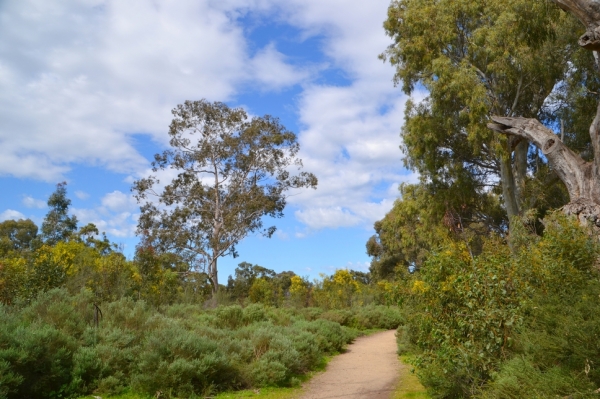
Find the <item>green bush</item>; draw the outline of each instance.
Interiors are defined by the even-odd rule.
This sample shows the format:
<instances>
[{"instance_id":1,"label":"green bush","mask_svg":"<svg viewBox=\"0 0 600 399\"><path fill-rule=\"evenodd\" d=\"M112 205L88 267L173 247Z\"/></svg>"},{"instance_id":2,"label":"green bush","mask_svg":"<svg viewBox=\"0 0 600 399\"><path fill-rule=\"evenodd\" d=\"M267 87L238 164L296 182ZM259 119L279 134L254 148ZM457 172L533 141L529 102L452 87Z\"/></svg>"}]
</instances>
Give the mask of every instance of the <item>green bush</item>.
<instances>
[{"instance_id":1,"label":"green bush","mask_svg":"<svg viewBox=\"0 0 600 399\"><path fill-rule=\"evenodd\" d=\"M519 399L525 397L533 399L539 399L555 397L584 398L597 398L597 393L593 393L595 386L591 381L576 374L563 367L557 366L552 366L542 369L535 365L534 361L521 356L517 356L503 363L499 371L480 394L481 399Z\"/></svg>"},{"instance_id":2,"label":"green bush","mask_svg":"<svg viewBox=\"0 0 600 399\"><path fill-rule=\"evenodd\" d=\"M341 351L345 344L353 340L357 334L354 330L341 326L337 323L327 320L319 319L311 322L301 321L296 324L299 327L307 331L312 333L316 336L318 348L325 353L336 353Z\"/></svg>"},{"instance_id":3,"label":"green bush","mask_svg":"<svg viewBox=\"0 0 600 399\"><path fill-rule=\"evenodd\" d=\"M395 329L405 322L405 318L400 308L384 306L378 305L380 306L369 306L358 309L354 317L354 322L352 326L359 329Z\"/></svg>"},{"instance_id":4,"label":"green bush","mask_svg":"<svg viewBox=\"0 0 600 399\"><path fill-rule=\"evenodd\" d=\"M600 385L600 375L594 362L600 358L600 277L595 265L599 253L597 240L575 222L560 214L546 217L544 235L540 238L526 233L525 228L516 228L512 236L514 253L498 239L489 239L479 256L473 258L465 244L454 242L432 254L412 282L408 323L399 333L399 351L406 351L416 345L421 351L415 363L421 380L437 397L452 398L474 397L499 398L570 396L579 398L592 393L591 389Z\"/></svg>"},{"instance_id":5,"label":"green bush","mask_svg":"<svg viewBox=\"0 0 600 399\"><path fill-rule=\"evenodd\" d=\"M235 373L226 356L218 347L218 343L174 325L168 328L158 329L149 333L141 350L136 369L132 378L132 386L135 390L149 394L155 394L158 390L170 395L188 397L192 395L204 395L213 390L219 390L231 388L235 379Z\"/></svg>"},{"instance_id":6,"label":"green bush","mask_svg":"<svg viewBox=\"0 0 600 399\"><path fill-rule=\"evenodd\" d=\"M359 330L376 329L394 329L404 323L405 319L400 308L396 307L390 307L379 305L370 305L363 307L358 307L350 309L339 309L326 311L317 316L320 319L329 320L344 326L355 328Z\"/></svg>"},{"instance_id":7,"label":"green bush","mask_svg":"<svg viewBox=\"0 0 600 399\"><path fill-rule=\"evenodd\" d=\"M55 398L88 394L105 395L120 394L127 390L153 396L160 391L164 397L206 396L227 389L268 386L289 386L297 383L297 377L321 364L324 356L339 352L359 334L358 329L390 327L397 319L398 311L383 307L371 307L324 312L319 309L277 308L259 304L224 306L206 310L200 305L180 304L154 309L144 302L126 298L104 303L95 303L93 295L85 290L73 296L65 290L51 290L40 295L30 303L0 307L0 397L9 399L26 397ZM96 316L96 305L102 310ZM327 317L348 325L343 326Z\"/></svg>"},{"instance_id":8,"label":"green bush","mask_svg":"<svg viewBox=\"0 0 600 399\"><path fill-rule=\"evenodd\" d=\"M355 316L354 312L348 309L338 309L334 310L330 310L326 311L319 316L319 319L329 320L339 324L343 326L347 326L354 325L354 320L355 322L354 316Z\"/></svg>"},{"instance_id":9,"label":"green bush","mask_svg":"<svg viewBox=\"0 0 600 399\"><path fill-rule=\"evenodd\" d=\"M214 312L215 317L214 324L217 328L236 329L246 324L246 322L244 319L244 313L240 305L233 305L231 306L226 306L218 307Z\"/></svg>"},{"instance_id":10,"label":"green bush","mask_svg":"<svg viewBox=\"0 0 600 399\"><path fill-rule=\"evenodd\" d=\"M76 340L50 325L35 323L31 324L11 323L0 320L0 362L2 368L11 370L6 377L2 377L7 387L1 389L7 391L7 398L41 398L46 397L51 398L68 396L72 393L71 380L71 375L73 367L73 354L78 346Z\"/></svg>"}]
</instances>

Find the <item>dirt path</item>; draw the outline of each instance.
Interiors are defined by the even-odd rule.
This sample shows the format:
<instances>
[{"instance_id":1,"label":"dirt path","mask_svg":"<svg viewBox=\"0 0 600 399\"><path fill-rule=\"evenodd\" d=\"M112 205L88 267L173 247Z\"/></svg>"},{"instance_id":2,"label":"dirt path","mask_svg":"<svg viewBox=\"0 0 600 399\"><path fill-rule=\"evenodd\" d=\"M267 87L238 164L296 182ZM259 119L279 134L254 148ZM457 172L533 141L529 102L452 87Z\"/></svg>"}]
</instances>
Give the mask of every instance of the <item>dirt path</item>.
<instances>
[{"instance_id":1,"label":"dirt path","mask_svg":"<svg viewBox=\"0 0 600 399\"><path fill-rule=\"evenodd\" d=\"M322 399L337 398L360 399L389 399L399 379L400 364L396 352L395 330L391 330L359 338L349 347L346 352L336 357L329 363L325 372L313 378L307 385L301 399Z\"/></svg>"}]
</instances>

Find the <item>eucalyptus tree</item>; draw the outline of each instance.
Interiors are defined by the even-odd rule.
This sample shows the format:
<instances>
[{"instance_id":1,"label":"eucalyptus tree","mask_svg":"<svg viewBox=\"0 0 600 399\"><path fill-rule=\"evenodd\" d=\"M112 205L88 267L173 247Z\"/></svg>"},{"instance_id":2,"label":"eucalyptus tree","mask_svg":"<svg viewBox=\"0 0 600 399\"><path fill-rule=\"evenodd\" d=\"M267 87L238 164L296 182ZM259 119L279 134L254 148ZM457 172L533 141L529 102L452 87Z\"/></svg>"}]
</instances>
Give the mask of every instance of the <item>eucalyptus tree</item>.
<instances>
[{"instance_id":1,"label":"eucalyptus tree","mask_svg":"<svg viewBox=\"0 0 600 399\"><path fill-rule=\"evenodd\" d=\"M7 220L0 223L0 256L10 251L27 251L32 249L39 243L38 232L38 228L32 220L28 219L22 219L18 220Z\"/></svg>"},{"instance_id":2,"label":"eucalyptus tree","mask_svg":"<svg viewBox=\"0 0 600 399\"><path fill-rule=\"evenodd\" d=\"M488 126L494 131L503 133L514 140L527 140L532 142L541 150L568 190L570 201L563 209L568 214L577 215L582 222L592 221L600 228L600 104L597 100L598 92L588 85L580 84L579 87L595 97L597 110L589 129L589 140L590 154L579 153L566 145L563 136L559 137L550 129L542 124L539 120L523 115L516 117L511 117L496 115L492 117L492 122ZM593 52L598 67L598 51L600 51L600 2L596 0L553 0L559 7L572 14L583 23L586 32L579 38L578 43L582 48ZM598 88L596 71L596 79L589 79L583 82L590 83ZM576 73L581 71L574 67ZM589 119L593 119L590 112Z\"/></svg>"},{"instance_id":3,"label":"eucalyptus tree","mask_svg":"<svg viewBox=\"0 0 600 399\"><path fill-rule=\"evenodd\" d=\"M67 196L66 186L66 182L57 183L56 191L52 193L47 202L47 204L50 209L46 215L42 224L41 231L41 235L44 242L50 245L54 245L61 241L67 240L77 229L77 225L78 221L75 215L69 216L68 211L71 201Z\"/></svg>"},{"instance_id":4,"label":"eucalyptus tree","mask_svg":"<svg viewBox=\"0 0 600 399\"><path fill-rule=\"evenodd\" d=\"M545 0L492 0L488 1L456 0L392 0L384 27L393 42L380 57L396 66L395 83L400 83L407 94L414 93L416 88L424 88L428 95L421 103L409 102L406 109L406 122L402 130L406 165L419 172L425 182L431 186L449 187L464 183L473 196L487 197L497 189L509 218L535 205L535 198L529 198L528 186L533 173L529 139L522 136L498 134L486 127L492 115L534 118L546 111L547 100L555 88L569 73L569 62L576 49L571 44L576 21Z\"/></svg>"},{"instance_id":5,"label":"eucalyptus tree","mask_svg":"<svg viewBox=\"0 0 600 399\"><path fill-rule=\"evenodd\" d=\"M281 217L286 203L286 193L291 189L307 187L316 188L317 179L313 173L301 171L302 162L297 156L299 146L296 135L281 125L277 118L268 116L250 118L242 108L229 108L224 102L187 101L173 109L173 118L169 131L171 148L155 156L153 172L164 171L166 175L175 174L172 180L162 188L158 177L154 175L136 181L132 189L142 208L137 230L147 244L162 252L174 252L191 262L192 267L203 268L210 278L214 294L218 289L217 261L221 256L236 255L235 246L251 232L260 232L269 238L275 231L275 225L264 229L262 216Z\"/></svg>"}]
</instances>

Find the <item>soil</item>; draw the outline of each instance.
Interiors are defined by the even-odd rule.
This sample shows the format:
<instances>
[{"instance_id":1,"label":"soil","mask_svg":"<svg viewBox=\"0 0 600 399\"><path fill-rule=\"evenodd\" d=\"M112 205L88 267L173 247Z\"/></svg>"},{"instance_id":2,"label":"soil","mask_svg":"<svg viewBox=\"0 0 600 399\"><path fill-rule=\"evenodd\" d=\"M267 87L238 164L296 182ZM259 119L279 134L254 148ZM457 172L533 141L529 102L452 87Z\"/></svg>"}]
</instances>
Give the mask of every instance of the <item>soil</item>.
<instances>
[{"instance_id":1,"label":"soil","mask_svg":"<svg viewBox=\"0 0 600 399\"><path fill-rule=\"evenodd\" d=\"M397 347L395 337L395 329L359 338L347 348L346 352L332 359L323 373L314 377L305 386L305 392L299 399L323 399L336 398L359 399L389 399L394 391L399 378L400 364L396 351Z\"/></svg>"}]
</instances>

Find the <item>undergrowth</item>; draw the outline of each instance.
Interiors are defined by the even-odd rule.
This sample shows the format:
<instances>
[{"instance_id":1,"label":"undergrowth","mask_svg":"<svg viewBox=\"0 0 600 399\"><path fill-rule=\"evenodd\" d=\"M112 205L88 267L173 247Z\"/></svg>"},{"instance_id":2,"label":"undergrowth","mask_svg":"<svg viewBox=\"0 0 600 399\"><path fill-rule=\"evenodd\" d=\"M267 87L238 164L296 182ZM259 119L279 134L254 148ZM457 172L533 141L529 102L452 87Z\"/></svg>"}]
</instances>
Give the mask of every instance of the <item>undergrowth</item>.
<instances>
[{"instance_id":1,"label":"undergrowth","mask_svg":"<svg viewBox=\"0 0 600 399\"><path fill-rule=\"evenodd\" d=\"M532 398L597 398L600 385L600 278L596 264L600 253L597 238L563 215L556 214L546 218L544 235L540 237L528 231L526 224L517 224L512 234L512 250L498 238L489 238L481 254L474 257L470 254L466 243L453 242L433 253L419 272L407 286L408 322L398 330L399 353L417 354L413 362L421 381L435 398L460 398L505 399Z\"/></svg>"},{"instance_id":2,"label":"undergrowth","mask_svg":"<svg viewBox=\"0 0 600 399\"><path fill-rule=\"evenodd\" d=\"M101 304L101 315L95 312L95 302L92 294L85 290L74 296L63 290L57 289L45 293L29 304L0 306L0 398L67 398L90 394L113 395L129 392L133 395L186 398L212 396L220 392L231 390L298 386L303 375L322 366L325 356L338 353L363 330L397 327L403 319L397 307L373 306L365 309L323 312L319 309L274 308L260 304L223 306L208 310L196 305L172 305L156 309L143 302L125 298L117 301Z\"/></svg>"}]
</instances>

